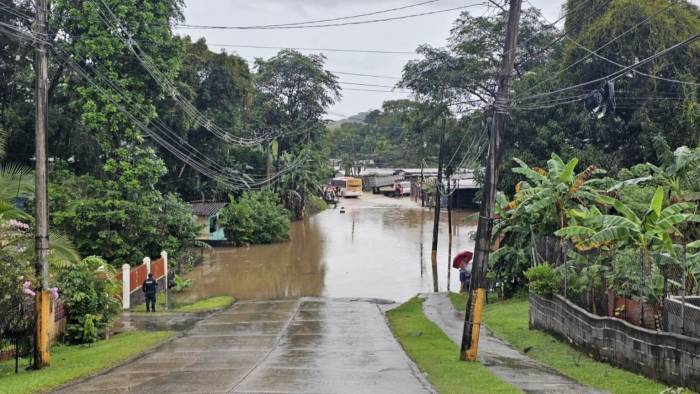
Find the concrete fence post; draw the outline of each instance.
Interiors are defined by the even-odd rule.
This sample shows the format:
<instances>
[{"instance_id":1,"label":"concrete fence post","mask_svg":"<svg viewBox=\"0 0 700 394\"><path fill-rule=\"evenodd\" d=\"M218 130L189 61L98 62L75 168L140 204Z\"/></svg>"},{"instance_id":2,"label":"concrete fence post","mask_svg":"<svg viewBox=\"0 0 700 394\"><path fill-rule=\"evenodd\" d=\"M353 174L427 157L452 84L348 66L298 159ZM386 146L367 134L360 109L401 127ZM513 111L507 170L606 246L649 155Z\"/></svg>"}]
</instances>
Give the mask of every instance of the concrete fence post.
<instances>
[{"instance_id":1,"label":"concrete fence post","mask_svg":"<svg viewBox=\"0 0 700 394\"><path fill-rule=\"evenodd\" d=\"M144 257L143 262L143 264L145 264L147 268L147 274L150 273L151 273L151 261L149 257Z\"/></svg>"},{"instance_id":2,"label":"concrete fence post","mask_svg":"<svg viewBox=\"0 0 700 394\"><path fill-rule=\"evenodd\" d=\"M168 255L166 251L162 251L161 256L163 260L164 268L165 282L164 286L165 294L165 308L167 311L168 307L168 259Z\"/></svg>"},{"instance_id":3,"label":"concrete fence post","mask_svg":"<svg viewBox=\"0 0 700 394\"><path fill-rule=\"evenodd\" d=\"M122 280L123 284L122 301L122 305L124 310L130 310L130 272L131 268L129 264L123 264L122 269Z\"/></svg>"}]
</instances>

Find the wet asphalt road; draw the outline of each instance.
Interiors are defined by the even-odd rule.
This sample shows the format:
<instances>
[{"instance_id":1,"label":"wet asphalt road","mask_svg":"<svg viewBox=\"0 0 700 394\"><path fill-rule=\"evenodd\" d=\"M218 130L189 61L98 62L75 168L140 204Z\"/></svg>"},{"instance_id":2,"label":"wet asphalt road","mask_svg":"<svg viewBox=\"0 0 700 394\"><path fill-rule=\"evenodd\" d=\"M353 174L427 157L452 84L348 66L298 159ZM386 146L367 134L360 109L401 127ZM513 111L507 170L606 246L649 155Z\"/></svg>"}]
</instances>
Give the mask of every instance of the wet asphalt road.
<instances>
[{"instance_id":1,"label":"wet asphalt road","mask_svg":"<svg viewBox=\"0 0 700 394\"><path fill-rule=\"evenodd\" d=\"M432 389L407 357L392 335L377 304L370 300L304 298L297 300L240 302L199 322L184 335L129 363L80 383L66 387L58 392L69 393L99 392L104 393L389 393L431 393Z\"/></svg>"}]
</instances>

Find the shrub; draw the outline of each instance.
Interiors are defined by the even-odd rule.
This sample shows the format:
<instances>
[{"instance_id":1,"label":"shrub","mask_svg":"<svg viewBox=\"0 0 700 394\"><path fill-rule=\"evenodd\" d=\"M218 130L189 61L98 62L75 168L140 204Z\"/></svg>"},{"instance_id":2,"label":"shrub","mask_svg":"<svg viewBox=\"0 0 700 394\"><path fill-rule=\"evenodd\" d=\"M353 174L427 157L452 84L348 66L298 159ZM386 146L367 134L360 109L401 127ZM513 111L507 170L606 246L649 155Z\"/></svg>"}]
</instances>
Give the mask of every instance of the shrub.
<instances>
[{"instance_id":1,"label":"shrub","mask_svg":"<svg viewBox=\"0 0 700 394\"><path fill-rule=\"evenodd\" d=\"M529 289L535 294L546 297L551 297L561 284L561 276L552 267L548 262L528 269L524 274L529 283Z\"/></svg>"},{"instance_id":2,"label":"shrub","mask_svg":"<svg viewBox=\"0 0 700 394\"><path fill-rule=\"evenodd\" d=\"M186 279L177 274L176 273L173 280L174 284L173 290L176 292L181 292L188 288L192 287L192 280L190 279Z\"/></svg>"},{"instance_id":3,"label":"shrub","mask_svg":"<svg viewBox=\"0 0 700 394\"><path fill-rule=\"evenodd\" d=\"M92 343L107 328L118 313L120 304L117 297L121 287L115 278L115 269L99 257L91 256L82 260L76 265L59 273L57 282L61 292L61 296L69 312L67 329L68 333L68 341L74 343Z\"/></svg>"},{"instance_id":4,"label":"shrub","mask_svg":"<svg viewBox=\"0 0 700 394\"><path fill-rule=\"evenodd\" d=\"M289 238L289 229L290 223L289 214L280 203L278 195L268 190L245 192L238 201L232 199L230 204L221 211L220 218L227 239L237 245L264 244L286 240Z\"/></svg>"}]
</instances>

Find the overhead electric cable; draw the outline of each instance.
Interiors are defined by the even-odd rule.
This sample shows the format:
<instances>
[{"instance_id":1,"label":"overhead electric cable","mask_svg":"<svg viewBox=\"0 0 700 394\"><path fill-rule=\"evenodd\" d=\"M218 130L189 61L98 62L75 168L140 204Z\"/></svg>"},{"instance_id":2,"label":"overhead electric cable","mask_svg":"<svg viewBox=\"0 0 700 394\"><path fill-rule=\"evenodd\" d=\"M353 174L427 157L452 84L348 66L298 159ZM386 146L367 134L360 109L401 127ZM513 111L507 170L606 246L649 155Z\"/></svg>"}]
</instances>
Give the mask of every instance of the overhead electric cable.
<instances>
[{"instance_id":1,"label":"overhead electric cable","mask_svg":"<svg viewBox=\"0 0 700 394\"><path fill-rule=\"evenodd\" d=\"M117 108L140 129L147 135L151 137L160 145L197 171L206 176L228 185L233 188L250 187L260 186L275 178L266 178L258 183L251 177L229 168L222 167L185 142L182 138L166 127L159 119L155 119L154 127L168 133L165 138L152 130L121 104L131 102L120 88L113 83L96 69L94 63L90 66L97 77L111 87L112 93L108 92L91 77L88 72L73 59L73 55L45 40L41 40L50 47L61 53L57 53L72 69L98 91L113 105ZM26 33L14 29L13 33L19 38L29 41L38 40ZM194 158L198 154L213 165L213 167L202 163ZM185 145L184 151L176 146L178 142ZM148 117L140 108L135 107L136 111ZM121 100L119 102L114 97L114 92ZM7 26L0 26L3 30L7 30ZM282 170L275 177L281 176Z\"/></svg>"},{"instance_id":2,"label":"overhead electric cable","mask_svg":"<svg viewBox=\"0 0 700 394\"><path fill-rule=\"evenodd\" d=\"M382 79L390 79L399 80L402 78L400 77L396 77L379 75L367 74L348 72L329 70L328 71L334 74L348 75L357 76L368 77Z\"/></svg>"},{"instance_id":3,"label":"overhead electric cable","mask_svg":"<svg viewBox=\"0 0 700 394\"><path fill-rule=\"evenodd\" d=\"M632 65L612 73L603 77L575 85L563 88L550 92L542 93L519 99L522 100L543 97L553 94L565 91L603 81L614 81L622 77L625 73L650 62L663 55L673 50L693 42L700 38L700 33L697 33L683 41L656 53Z\"/></svg>"},{"instance_id":4,"label":"overhead electric cable","mask_svg":"<svg viewBox=\"0 0 700 394\"><path fill-rule=\"evenodd\" d=\"M670 4L660 9L640 22L629 28L593 51L591 52L597 52L605 48L637 28L663 12L678 4L674 0ZM571 68L592 56L590 53L589 54L579 59L565 68L556 72L555 74L531 87L521 94L525 95L531 92L537 87L555 78ZM515 97L515 100L521 99L521 100L526 98ZM539 95L529 96L532 97L536 97Z\"/></svg>"},{"instance_id":5,"label":"overhead electric cable","mask_svg":"<svg viewBox=\"0 0 700 394\"><path fill-rule=\"evenodd\" d=\"M234 44L207 43L207 45L219 47L242 48L255 49L268 49L281 50L288 49L300 51L309 51L332 52L357 53L382 54L416 55L415 51L399 51L383 50L361 49L328 48L319 48L297 47L271 46L256 45Z\"/></svg>"},{"instance_id":6,"label":"overhead electric cable","mask_svg":"<svg viewBox=\"0 0 700 394\"><path fill-rule=\"evenodd\" d=\"M148 73L180 107L189 116L193 119L195 123L199 124L216 136L228 143L244 146L253 146L257 145L273 136L272 134L250 138L246 138L233 135L219 126L207 117L188 100L184 97L170 80L164 76L152 62L151 58L140 48L138 44L127 30L120 26L120 22L103 0L100 1L110 15L105 15L100 7L97 8L100 18L107 27L115 30L115 34L111 34L116 38L120 39L127 49L133 54ZM127 38L122 37L120 33L125 34ZM108 19L112 19L111 24Z\"/></svg>"},{"instance_id":7,"label":"overhead electric cable","mask_svg":"<svg viewBox=\"0 0 700 394\"><path fill-rule=\"evenodd\" d=\"M285 23L279 24L258 25L246 26L241 26L238 28L245 28L249 29L260 28L266 28L301 25L331 22L342 20L353 19L361 17L370 16L387 13L421 6L442 1L444 0L430 0L403 6L377 11L341 17L300 22Z\"/></svg>"},{"instance_id":8,"label":"overhead electric cable","mask_svg":"<svg viewBox=\"0 0 700 394\"><path fill-rule=\"evenodd\" d=\"M605 57L581 44L571 37L568 31L566 31L555 41L559 41L561 38L565 38L570 41L574 45L596 57L619 67L627 67L627 65L619 63L615 61ZM634 71L634 73L650 78L679 84L684 84L696 86L700 86L700 84L692 82L661 77L639 71ZM540 12L540 17L550 24L550 26L554 26L560 19L552 23L542 14ZM521 66L534 57L530 56L517 65ZM527 0L526 1L532 6L532 4ZM585 2L580 3L585 5Z\"/></svg>"},{"instance_id":9,"label":"overhead electric cable","mask_svg":"<svg viewBox=\"0 0 700 394\"><path fill-rule=\"evenodd\" d=\"M443 13L464 9L476 6L484 5L484 2L446 9L393 17L361 21L325 24L307 25L287 25L268 27L242 26L226 26L204 25L181 24L175 26L181 29L210 30L272 30L299 29L318 28L368 24L378 23L397 20L402 20Z\"/></svg>"}]
</instances>

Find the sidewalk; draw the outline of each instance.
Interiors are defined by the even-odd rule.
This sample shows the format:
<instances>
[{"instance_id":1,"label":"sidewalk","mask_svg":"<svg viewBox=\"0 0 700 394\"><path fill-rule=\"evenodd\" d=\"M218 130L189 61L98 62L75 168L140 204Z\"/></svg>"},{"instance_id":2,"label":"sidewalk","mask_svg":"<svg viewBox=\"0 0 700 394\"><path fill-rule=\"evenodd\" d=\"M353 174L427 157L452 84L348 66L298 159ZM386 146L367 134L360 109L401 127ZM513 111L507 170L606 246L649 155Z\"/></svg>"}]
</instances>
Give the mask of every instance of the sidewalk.
<instances>
[{"instance_id":1,"label":"sidewalk","mask_svg":"<svg viewBox=\"0 0 700 394\"><path fill-rule=\"evenodd\" d=\"M552 369L533 360L521 353L504 341L496 337L482 326L479 344L479 360L497 376L528 393L601 393L560 374ZM442 329L448 337L459 346L461 342L464 320L464 314L455 310L446 293L428 293L420 295L426 299L423 305L424 314Z\"/></svg>"}]
</instances>

